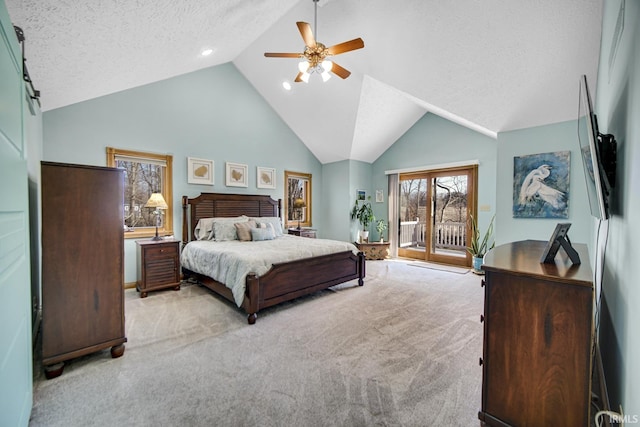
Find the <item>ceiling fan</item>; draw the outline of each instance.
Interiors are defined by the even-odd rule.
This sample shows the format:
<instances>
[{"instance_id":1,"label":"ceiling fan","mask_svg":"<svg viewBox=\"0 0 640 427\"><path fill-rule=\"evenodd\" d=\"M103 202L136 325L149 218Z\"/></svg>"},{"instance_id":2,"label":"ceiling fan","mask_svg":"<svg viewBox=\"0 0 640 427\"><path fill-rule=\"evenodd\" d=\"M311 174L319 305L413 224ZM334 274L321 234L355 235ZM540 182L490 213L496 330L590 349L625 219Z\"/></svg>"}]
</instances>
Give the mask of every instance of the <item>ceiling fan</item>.
<instances>
[{"instance_id":1,"label":"ceiling fan","mask_svg":"<svg viewBox=\"0 0 640 427\"><path fill-rule=\"evenodd\" d=\"M298 64L299 72L294 81L297 82L307 82L311 73L318 72L322 77L325 82L331 77L329 71L344 79L350 76L350 71L327 59L329 57L365 47L362 39L358 38L328 47L323 44L316 41L313 34L317 34L317 4L319 0L312 0L315 6L314 23L314 31L312 32L310 24L303 22L295 22L298 28L305 44L305 50L301 53L276 53L268 52L264 53L264 57L297 58L305 59Z\"/></svg>"}]
</instances>

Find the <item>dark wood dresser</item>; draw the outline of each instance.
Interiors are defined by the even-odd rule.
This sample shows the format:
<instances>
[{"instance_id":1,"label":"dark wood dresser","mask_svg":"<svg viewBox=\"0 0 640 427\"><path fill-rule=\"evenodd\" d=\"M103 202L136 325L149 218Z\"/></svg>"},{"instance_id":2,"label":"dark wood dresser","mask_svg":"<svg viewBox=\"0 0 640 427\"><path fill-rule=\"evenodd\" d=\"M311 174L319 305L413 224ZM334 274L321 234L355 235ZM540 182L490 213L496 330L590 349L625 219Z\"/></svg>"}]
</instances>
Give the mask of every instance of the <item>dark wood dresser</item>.
<instances>
[{"instance_id":1,"label":"dark wood dresser","mask_svg":"<svg viewBox=\"0 0 640 427\"><path fill-rule=\"evenodd\" d=\"M146 297L149 291L171 288L175 290L179 290L181 285L180 278L180 271L179 250L180 242L177 240L161 240L157 241L149 240L137 240L137 280L136 287L142 298Z\"/></svg>"},{"instance_id":2,"label":"dark wood dresser","mask_svg":"<svg viewBox=\"0 0 640 427\"><path fill-rule=\"evenodd\" d=\"M124 177L122 169L46 162L41 162L42 200L42 358L47 378L53 378L63 373L64 361L111 347L111 357L120 357L123 353L126 340L124 324L123 213Z\"/></svg>"},{"instance_id":3,"label":"dark wood dresser","mask_svg":"<svg viewBox=\"0 0 640 427\"><path fill-rule=\"evenodd\" d=\"M485 292L484 309L484 329L483 356L480 360L483 370L482 401L479 416L482 425L493 426L588 426L590 421L593 309L594 292L588 252L585 245L573 245L580 255L582 265L572 265L561 249L553 264L541 264L540 259L547 242L529 240L502 245L487 253L483 267Z\"/></svg>"}]
</instances>

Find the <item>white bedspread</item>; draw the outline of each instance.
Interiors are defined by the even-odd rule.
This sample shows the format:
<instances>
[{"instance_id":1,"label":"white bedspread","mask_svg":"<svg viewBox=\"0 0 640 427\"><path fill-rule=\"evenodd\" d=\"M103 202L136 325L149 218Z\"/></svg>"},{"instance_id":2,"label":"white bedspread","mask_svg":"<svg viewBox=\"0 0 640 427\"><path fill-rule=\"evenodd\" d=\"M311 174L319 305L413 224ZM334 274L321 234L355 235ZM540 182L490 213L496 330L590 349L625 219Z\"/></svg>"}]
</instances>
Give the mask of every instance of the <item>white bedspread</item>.
<instances>
[{"instance_id":1,"label":"white bedspread","mask_svg":"<svg viewBox=\"0 0 640 427\"><path fill-rule=\"evenodd\" d=\"M181 252L181 262L182 266L194 272L208 276L225 285L232 290L235 302L240 307L244 299L245 287L245 281L247 274L252 272L259 276L263 275L271 268L273 264L351 250L356 255L359 250L351 243L325 239L316 239L287 235L283 235L273 240L259 241L230 241L218 242L206 240L189 242Z\"/></svg>"}]
</instances>

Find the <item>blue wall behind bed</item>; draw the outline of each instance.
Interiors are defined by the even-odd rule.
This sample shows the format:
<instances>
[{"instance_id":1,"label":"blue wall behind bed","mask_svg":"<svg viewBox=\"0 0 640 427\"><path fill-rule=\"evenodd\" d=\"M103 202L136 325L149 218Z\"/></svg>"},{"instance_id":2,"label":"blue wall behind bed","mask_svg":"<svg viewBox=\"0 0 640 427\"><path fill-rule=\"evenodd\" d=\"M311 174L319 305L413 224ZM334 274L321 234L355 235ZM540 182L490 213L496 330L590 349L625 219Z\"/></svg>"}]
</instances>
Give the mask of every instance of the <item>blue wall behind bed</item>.
<instances>
[{"instance_id":1,"label":"blue wall behind bed","mask_svg":"<svg viewBox=\"0 0 640 427\"><path fill-rule=\"evenodd\" d=\"M49 111L43 114L44 139L43 160L106 166L106 146L173 155L173 195L174 233L180 239L181 221L181 195L195 196L202 192L269 194L275 199L284 197L284 170L312 173L313 193L313 226L318 228L320 236L325 228L320 210L323 203L321 188L322 180L322 166L316 158L238 71L231 62L158 82ZM187 184L187 157L196 157L214 160L214 186ZM249 168L249 188L228 187L224 185L226 161L248 164ZM256 166L276 168L277 189L269 190L256 188ZM131 283L136 281L135 240L126 240L125 245L125 283Z\"/></svg>"}]
</instances>

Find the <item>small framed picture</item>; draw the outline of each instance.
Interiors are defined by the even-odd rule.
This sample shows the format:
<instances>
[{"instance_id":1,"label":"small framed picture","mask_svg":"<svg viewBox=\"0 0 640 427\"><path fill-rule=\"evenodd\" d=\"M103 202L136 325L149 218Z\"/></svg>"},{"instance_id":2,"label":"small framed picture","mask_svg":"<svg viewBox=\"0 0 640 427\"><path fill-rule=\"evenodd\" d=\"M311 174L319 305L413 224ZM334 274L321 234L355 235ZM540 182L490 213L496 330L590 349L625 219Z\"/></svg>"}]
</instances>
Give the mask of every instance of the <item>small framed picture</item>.
<instances>
[{"instance_id":1,"label":"small framed picture","mask_svg":"<svg viewBox=\"0 0 640 427\"><path fill-rule=\"evenodd\" d=\"M214 185L214 161L212 160L188 157L188 183L193 184Z\"/></svg>"},{"instance_id":2,"label":"small framed picture","mask_svg":"<svg viewBox=\"0 0 640 427\"><path fill-rule=\"evenodd\" d=\"M234 163L230 162L226 162L226 186L231 187L248 187L248 166L245 164Z\"/></svg>"},{"instance_id":3,"label":"small framed picture","mask_svg":"<svg viewBox=\"0 0 640 427\"><path fill-rule=\"evenodd\" d=\"M366 191L364 190L356 190L357 192L357 200L360 201L364 201L366 198Z\"/></svg>"},{"instance_id":4,"label":"small framed picture","mask_svg":"<svg viewBox=\"0 0 640 427\"><path fill-rule=\"evenodd\" d=\"M376 203L383 203L384 201L384 199L383 190L376 190L376 192L375 199Z\"/></svg>"},{"instance_id":5,"label":"small framed picture","mask_svg":"<svg viewBox=\"0 0 640 427\"><path fill-rule=\"evenodd\" d=\"M276 170L273 168L257 167L257 188L276 189Z\"/></svg>"}]
</instances>

